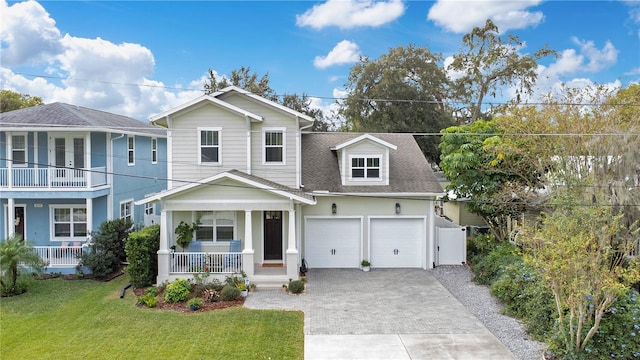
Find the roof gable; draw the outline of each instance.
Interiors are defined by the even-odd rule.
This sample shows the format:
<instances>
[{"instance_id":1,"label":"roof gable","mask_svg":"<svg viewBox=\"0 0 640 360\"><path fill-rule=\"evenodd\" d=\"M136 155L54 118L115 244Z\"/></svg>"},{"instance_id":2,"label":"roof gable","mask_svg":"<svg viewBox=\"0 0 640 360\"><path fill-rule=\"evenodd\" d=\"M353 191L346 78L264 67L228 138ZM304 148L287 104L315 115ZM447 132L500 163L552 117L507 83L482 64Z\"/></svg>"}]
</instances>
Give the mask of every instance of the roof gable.
<instances>
[{"instance_id":1,"label":"roof gable","mask_svg":"<svg viewBox=\"0 0 640 360\"><path fill-rule=\"evenodd\" d=\"M285 198L311 205L316 203L314 197L303 192L254 176L236 170L232 170L227 172L222 173L194 182L162 192L146 198L136 203L138 205L158 201L175 196L179 194L187 193L195 190L201 187L210 185L228 180L234 181L251 188L266 191Z\"/></svg>"},{"instance_id":2,"label":"roof gable","mask_svg":"<svg viewBox=\"0 0 640 360\"><path fill-rule=\"evenodd\" d=\"M178 114L190 111L190 109L196 108L205 104L212 104L220 107L237 114L248 118L255 122L263 121L262 117L251 112L247 111L229 103L219 99L212 95L204 95L190 101L151 117L150 120L153 123L158 124L163 126L167 126L167 117Z\"/></svg>"},{"instance_id":3,"label":"roof gable","mask_svg":"<svg viewBox=\"0 0 640 360\"><path fill-rule=\"evenodd\" d=\"M340 150L351 145L355 144L359 142L368 140L375 143L386 147L390 149L397 150L397 146L369 134L364 134L362 135L344 142L332 147L331 150Z\"/></svg>"}]
</instances>

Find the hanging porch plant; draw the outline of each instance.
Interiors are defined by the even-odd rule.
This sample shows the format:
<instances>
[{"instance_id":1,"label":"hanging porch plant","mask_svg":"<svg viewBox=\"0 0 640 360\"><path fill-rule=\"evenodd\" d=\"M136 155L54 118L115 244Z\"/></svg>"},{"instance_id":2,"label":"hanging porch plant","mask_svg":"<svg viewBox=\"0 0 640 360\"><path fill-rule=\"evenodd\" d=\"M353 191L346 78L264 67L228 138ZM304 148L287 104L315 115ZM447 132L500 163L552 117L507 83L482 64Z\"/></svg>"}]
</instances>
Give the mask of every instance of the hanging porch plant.
<instances>
[{"instance_id":1,"label":"hanging porch plant","mask_svg":"<svg viewBox=\"0 0 640 360\"><path fill-rule=\"evenodd\" d=\"M183 221L182 220L175 230L175 234L177 235L176 242L185 252L193 238L193 232L199 228L196 223L189 224Z\"/></svg>"}]
</instances>

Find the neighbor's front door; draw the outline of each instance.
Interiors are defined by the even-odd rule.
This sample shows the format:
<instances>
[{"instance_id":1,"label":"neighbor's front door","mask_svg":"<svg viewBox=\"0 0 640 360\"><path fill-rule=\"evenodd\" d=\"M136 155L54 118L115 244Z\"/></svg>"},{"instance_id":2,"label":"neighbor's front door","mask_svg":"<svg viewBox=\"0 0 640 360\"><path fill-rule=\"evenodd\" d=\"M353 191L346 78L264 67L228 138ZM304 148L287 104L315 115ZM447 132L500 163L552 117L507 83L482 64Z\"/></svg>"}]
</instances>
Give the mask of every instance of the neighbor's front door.
<instances>
[{"instance_id":1,"label":"neighbor's front door","mask_svg":"<svg viewBox=\"0 0 640 360\"><path fill-rule=\"evenodd\" d=\"M20 236L24 241L25 239L25 207L23 206L15 206L14 209L14 233L16 236Z\"/></svg>"},{"instance_id":2,"label":"neighbor's front door","mask_svg":"<svg viewBox=\"0 0 640 360\"><path fill-rule=\"evenodd\" d=\"M264 261L274 261L280 260L284 259L282 253L283 251L282 211L264 211Z\"/></svg>"}]
</instances>

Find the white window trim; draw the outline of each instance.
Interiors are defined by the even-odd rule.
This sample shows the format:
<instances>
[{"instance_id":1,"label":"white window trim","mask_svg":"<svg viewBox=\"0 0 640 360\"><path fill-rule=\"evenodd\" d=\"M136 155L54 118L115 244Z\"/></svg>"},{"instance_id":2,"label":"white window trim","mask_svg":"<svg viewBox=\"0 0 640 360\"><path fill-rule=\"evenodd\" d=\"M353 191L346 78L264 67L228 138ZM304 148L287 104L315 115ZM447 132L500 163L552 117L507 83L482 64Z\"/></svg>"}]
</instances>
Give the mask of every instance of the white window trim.
<instances>
[{"instance_id":1,"label":"white window trim","mask_svg":"<svg viewBox=\"0 0 640 360\"><path fill-rule=\"evenodd\" d=\"M195 239L204 243L225 244L229 244L230 240L217 240L216 236L217 232L216 233L217 223L217 218L215 217L215 213L222 212L231 212L233 215L233 230L234 238L237 237L237 228L238 224L237 217L237 211L221 210L203 210L202 212L210 212L214 213L214 217L213 232L213 239L209 240ZM195 210L192 214L192 222L197 223Z\"/></svg>"},{"instance_id":2,"label":"white window trim","mask_svg":"<svg viewBox=\"0 0 640 360\"><path fill-rule=\"evenodd\" d=\"M385 176L383 169L383 155L360 155L350 154L348 158L348 177L349 181L356 182L382 182ZM370 178L366 177L366 172L367 168L366 163L368 158L377 158L379 161L378 170L379 168L379 178ZM364 171L365 169L365 177L360 178L356 177L353 177L352 168L352 158L364 158L365 162Z\"/></svg>"},{"instance_id":3,"label":"white window trim","mask_svg":"<svg viewBox=\"0 0 640 360\"><path fill-rule=\"evenodd\" d=\"M135 135L127 135L127 145L126 143L127 149L127 158L128 166L134 166L135 164ZM130 139L133 139L133 148L129 148L130 143ZM130 153L134 154L132 155L134 156L129 156ZM129 161L130 157L133 161Z\"/></svg>"},{"instance_id":4,"label":"white window trim","mask_svg":"<svg viewBox=\"0 0 640 360\"><path fill-rule=\"evenodd\" d=\"M262 129L262 165L286 165L286 127L267 127ZM268 162L266 160L266 132L282 132L282 162L276 162L272 161Z\"/></svg>"},{"instance_id":5,"label":"white window trim","mask_svg":"<svg viewBox=\"0 0 640 360\"><path fill-rule=\"evenodd\" d=\"M157 138L153 137L152 139L151 137L151 163L153 164L157 164L158 162L158 143Z\"/></svg>"},{"instance_id":6,"label":"white window trim","mask_svg":"<svg viewBox=\"0 0 640 360\"><path fill-rule=\"evenodd\" d=\"M28 133L24 132L21 132L17 133L12 133L7 136L11 136L11 149L9 149L11 155L12 167L28 167L29 158L29 154L28 149L29 149L28 138ZM15 147L15 143L14 145L13 138L15 136L20 136L24 137L24 142L25 148L23 149L18 149L20 150L24 150L24 156L25 156L23 164L16 164L13 160L13 154Z\"/></svg>"},{"instance_id":7,"label":"white window trim","mask_svg":"<svg viewBox=\"0 0 640 360\"><path fill-rule=\"evenodd\" d=\"M50 204L49 207L49 211L50 217L49 221L50 229L50 238L52 242L71 242L86 241L88 234L82 236L58 237L55 236L55 215L54 213L55 209L71 209L71 219L70 221L73 225L73 209L83 209L87 210L86 204ZM85 223L88 227L89 221L89 216L93 216L87 212L87 221ZM87 228L87 232L91 230Z\"/></svg>"},{"instance_id":8,"label":"white window trim","mask_svg":"<svg viewBox=\"0 0 640 360\"><path fill-rule=\"evenodd\" d=\"M197 164L205 166L218 166L222 165L222 127L198 127L197 130L198 147L196 152L197 156ZM218 152L218 162L201 162L202 157L201 152L202 146L201 139L202 141L201 134L202 131L213 131L218 132L218 146L217 144Z\"/></svg>"},{"instance_id":9,"label":"white window trim","mask_svg":"<svg viewBox=\"0 0 640 360\"><path fill-rule=\"evenodd\" d=\"M130 203L130 213L129 215L132 222L133 224L134 220L134 199L131 198L126 200L120 201L119 206L119 219L124 219L122 212L122 205L128 203Z\"/></svg>"}]
</instances>

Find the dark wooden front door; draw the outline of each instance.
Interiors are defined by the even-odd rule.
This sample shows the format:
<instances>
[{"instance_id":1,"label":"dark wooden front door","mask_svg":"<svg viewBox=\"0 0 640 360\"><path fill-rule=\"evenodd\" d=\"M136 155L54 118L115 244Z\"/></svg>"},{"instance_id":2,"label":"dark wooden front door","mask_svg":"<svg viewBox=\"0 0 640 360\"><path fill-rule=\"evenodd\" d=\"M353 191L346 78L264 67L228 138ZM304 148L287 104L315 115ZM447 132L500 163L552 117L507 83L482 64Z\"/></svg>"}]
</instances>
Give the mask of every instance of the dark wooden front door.
<instances>
[{"instance_id":1,"label":"dark wooden front door","mask_svg":"<svg viewBox=\"0 0 640 360\"><path fill-rule=\"evenodd\" d=\"M18 206L14 207L14 218L15 216L14 223L14 232L16 236L20 236L24 241L25 239L25 208L21 206Z\"/></svg>"},{"instance_id":2,"label":"dark wooden front door","mask_svg":"<svg viewBox=\"0 0 640 360\"><path fill-rule=\"evenodd\" d=\"M282 260L282 234L283 236L282 227L282 211L264 211L264 261L275 260Z\"/></svg>"}]
</instances>

